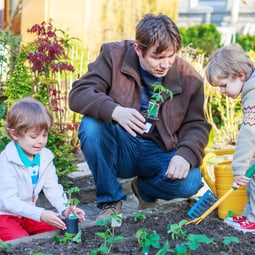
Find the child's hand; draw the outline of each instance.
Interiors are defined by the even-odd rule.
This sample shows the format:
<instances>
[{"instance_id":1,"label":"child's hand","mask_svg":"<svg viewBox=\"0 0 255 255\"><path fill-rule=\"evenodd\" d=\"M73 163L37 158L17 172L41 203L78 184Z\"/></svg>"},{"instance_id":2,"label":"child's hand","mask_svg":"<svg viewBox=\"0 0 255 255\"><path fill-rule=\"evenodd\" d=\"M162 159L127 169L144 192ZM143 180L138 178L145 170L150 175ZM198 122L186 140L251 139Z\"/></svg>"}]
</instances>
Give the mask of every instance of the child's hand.
<instances>
[{"instance_id":1,"label":"child's hand","mask_svg":"<svg viewBox=\"0 0 255 255\"><path fill-rule=\"evenodd\" d=\"M65 230L66 228L65 223L60 219L59 214L48 210L43 210L45 211L42 211L40 219L44 222L50 225L60 229Z\"/></svg>"},{"instance_id":2,"label":"child's hand","mask_svg":"<svg viewBox=\"0 0 255 255\"><path fill-rule=\"evenodd\" d=\"M83 222L85 219L85 213L82 209L78 208L75 208L75 213L79 219L79 222Z\"/></svg>"},{"instance_id":3,"label":"child's hand","mask_svg":"<svg viewBox=\"0 0 255 255\"><path fill-rule=\"evenodd\" d=\"M68 208L64 210L62 214L66 217L69 218L71 214L72 215L73 214L77 216L78 217L80 222L84 221L85 219L85 213L82 209L78 208L75 206L72 206L68 207Z\"/></svg>"},{"instance_id":4,"label":"child's hand","mask_svg":"<svg viewBox=\"0 0 255 255\"><path fill-rule=\"evenodd\" d=\"M243 175L238 175L234 176L234 183L238 186L236 187L243 186L247 185L250 179L250 178L247 177Z\"/></svg>"}]
</instances>

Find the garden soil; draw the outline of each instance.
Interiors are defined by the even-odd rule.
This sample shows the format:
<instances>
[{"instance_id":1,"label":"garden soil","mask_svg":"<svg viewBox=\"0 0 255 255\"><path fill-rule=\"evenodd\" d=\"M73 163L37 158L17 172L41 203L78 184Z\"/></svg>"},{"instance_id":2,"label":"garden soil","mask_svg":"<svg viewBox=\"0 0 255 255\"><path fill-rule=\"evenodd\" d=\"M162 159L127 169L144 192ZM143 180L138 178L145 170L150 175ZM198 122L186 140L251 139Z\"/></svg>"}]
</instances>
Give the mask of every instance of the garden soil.
<instances>
[{"instance_id":1,"label":"garden soil","mask_svg":"<svg viewBox=\"0 0 255 255\"><path fill-rule=\"evenodd\" d=\"M184 239L172 237L168 232L168 224L177 224L184 219L190 220L186 213L192 205L187 201L179 203L173 204L171 209L156 211L144 211L146 218L144 222L139 221L135 221L134 216L130 216L122 220L122 226L114 228L114 236L122 236L124 240L114 243L109 254L129 254L135 255L144 254L139 247L136 236L136 232L142 228L147 228L148 234L157 233L160 237L160 249L167 239L171 250L166 253L159 254L173 254L175 247L181 244L188 243L188 236L191 234L203 234L214 241L209 244L201 243L197 249L193 251L188 248L186 253L181 254L199 254L203 255L220 254L249 255L254 254L255 236L251 233L244 233L234 229L226 224L218 218L216 210L203 221L197 225L193 223L183 226L181 230L186 231L186 236ZM11 255L53 254L54 255L85 255L98 248L103 243L103 239L95 235L96 232L104 232L106 228L98 226L90 226L82 229L82 242L69 244L56 244L52 238L40 239L34 240L28 243L21 243L11 247L9 252L0 248L0 254ZM228 245L223 243L224 239L229 240L233 237L237 237L240 243L231 242ZM150 248L149 254L157 254L158 249L154 248Z\"/></svg>"}]
</instances>

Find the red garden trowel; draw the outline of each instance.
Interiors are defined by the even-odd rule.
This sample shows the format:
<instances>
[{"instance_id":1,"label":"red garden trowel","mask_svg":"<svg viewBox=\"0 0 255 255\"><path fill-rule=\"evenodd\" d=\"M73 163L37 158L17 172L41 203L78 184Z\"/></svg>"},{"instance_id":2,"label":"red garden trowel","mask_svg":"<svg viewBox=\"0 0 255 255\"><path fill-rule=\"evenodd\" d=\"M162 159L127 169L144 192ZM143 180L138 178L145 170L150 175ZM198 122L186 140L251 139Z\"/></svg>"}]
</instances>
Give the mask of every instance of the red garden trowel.
<instances>
[{"instance_id":1,"label":"red garden trowel","mask_svg":"<svg viewBox=\"0 0 255 255\"><path fill-rule=\"evenodd\" d=\"M186 224L194 223L198 224L203 221L206 217L216 209L230 194L238 188L233 186L233 187L228 190L218 201L217 198L212 192L208 191L203 195L189 211L188 214L193 220L190 221ZM246 177L250 178L254 175L255 171L255 165L254 165L250 168L249 168L245 175Z\"/></svg>"}]
</instances>

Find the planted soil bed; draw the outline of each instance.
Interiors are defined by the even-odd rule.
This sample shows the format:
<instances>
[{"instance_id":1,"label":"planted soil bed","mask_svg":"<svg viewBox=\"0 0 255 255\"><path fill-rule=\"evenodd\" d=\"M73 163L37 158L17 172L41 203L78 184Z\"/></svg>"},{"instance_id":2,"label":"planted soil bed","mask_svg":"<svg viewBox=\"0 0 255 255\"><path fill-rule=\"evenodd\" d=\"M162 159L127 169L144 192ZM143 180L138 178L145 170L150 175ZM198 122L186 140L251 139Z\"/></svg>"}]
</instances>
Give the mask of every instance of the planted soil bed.
<instances>
[{"instance_id":1,"label":"planted soil bed","mask_svg":"<svg viewBox=\"0 0 255 255\"><path fill-rule=\"evenodd\" d=\"M202 243L195 251L191 251L188 247L188 254L200 254L204 255L219 254L224 254L249 255L254 254L255 236L250 233L244 233L230 227L217 217L217 212L215 211L198 225L194 224L184 225L181 230L187 231L186 239L181 239L173 240L171 236L167 232L167 227L168 223L177 224L184 219L190 220L187 215L190 205L184 202L175 204L171 210L164 210L149 212L143 211L147 218L143 222L135 221L133 216L123 219L121 227L115 227L115 236L120 235L124 237L124 240L114 243L110 254L125 254L136 255L143 254L138 246L137 240L135 236L137 231L143 227L147 228L150 234L157 233L160 237L160 249L167 239L170 245L170 249L174 250L176 246L182 243L188 242L187 236L190 234L204 234L209 238L213 238L214 243L208 244ZM0 254L16 255L30 255L34 253L42 254L65 255L83 255L90 254L90 251L98 248L103 242L102 238L95 236L95 232L104 232L106 228L97 226L82 228L82 242L70 245L64 244L56 244L52 238L34 240L29 243L22 243L11 247L11 251L7 252L0 248ZM238 237L240 244L232 242L228 245L224 246L223 241L224 237ZM151 247L149 254L156 254L158 250ZM173 254L173 252L169 252L164 254Z\"/></svg>"}]
</instances>

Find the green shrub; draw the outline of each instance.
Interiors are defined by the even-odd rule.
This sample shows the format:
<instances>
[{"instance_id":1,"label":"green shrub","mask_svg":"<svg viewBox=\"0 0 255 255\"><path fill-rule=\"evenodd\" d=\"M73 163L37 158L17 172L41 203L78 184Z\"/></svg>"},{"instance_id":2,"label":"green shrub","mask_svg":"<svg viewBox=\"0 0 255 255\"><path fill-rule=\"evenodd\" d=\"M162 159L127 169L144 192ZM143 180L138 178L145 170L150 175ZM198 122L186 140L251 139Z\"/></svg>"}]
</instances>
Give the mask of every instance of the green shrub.
<instances>
[{"instance_id":1,"label":"green shrub","mask_svg":"<svg viewBox=\"0 0 255 255\"><path fill-rule=\"evenodd\" d=\"M236 38L236 43L240 44L240 45L245 51L249 51L251 50L255 51L255 35L248 35L250 34L242 35L238 35L237 33Z\"/></svg>"},{"instance_id":2,"label":"green shrub","mask_svg":"<svg viewBox=\"0 0 255 255\"><path fill-rule=\"evenodd\" d=\"M217 31L217 28L215 24L203 24L199 25L193 26L186 28L181 27L179 30L182 38L182 45L185 47L189 45L193 48L198 50L198 52L206 55L206 56L210 55L221 46L221 36L220 32Z\"/></svg>"}]
</instances>

